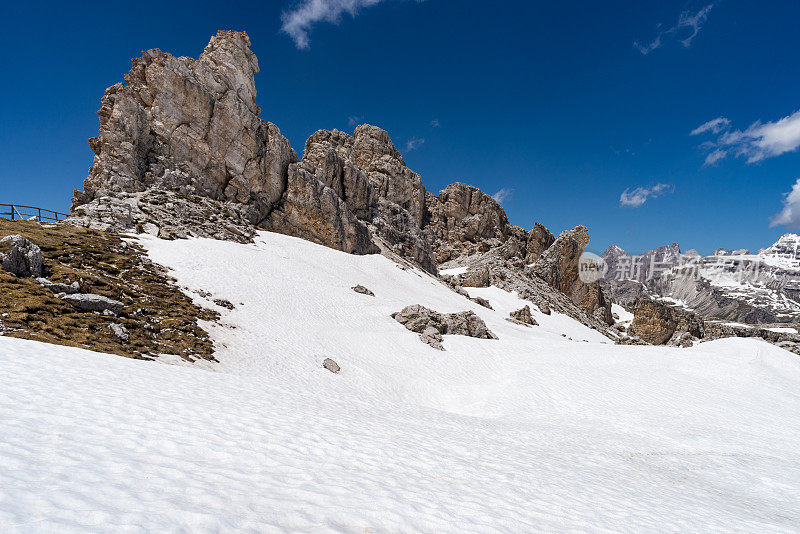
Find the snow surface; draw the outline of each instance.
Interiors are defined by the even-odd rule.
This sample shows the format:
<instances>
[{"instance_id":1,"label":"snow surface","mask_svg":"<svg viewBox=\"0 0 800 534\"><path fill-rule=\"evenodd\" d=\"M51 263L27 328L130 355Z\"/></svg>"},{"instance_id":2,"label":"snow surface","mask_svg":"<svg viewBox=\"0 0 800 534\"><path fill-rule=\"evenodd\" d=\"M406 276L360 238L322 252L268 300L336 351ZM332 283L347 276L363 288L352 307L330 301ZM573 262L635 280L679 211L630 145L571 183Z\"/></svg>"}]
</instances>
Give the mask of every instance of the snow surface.
<instances>
[{"instance_id":1,"label":"snow surface","mask_svg":"<svg viewBox=\"0 0 800 534\"><path fill-rule=\"evenodd\" d=\"M217 371L134 360L12 338L0 338L0 532L228 532L525 532L548 531L637 532L645 531L796 532L800 529L800 419L800 358L758 339L723 339L689 348L618 346L565 316L534 313L541 326L529 328L505 321L506 315L526 302L497 288L469 288L470 293L489 299L495 311L478 306L421 272L402 269L382 256L352 256L289 237L264 233L253 246L210 240L143 240L153 259L169 267L181 286L212 293L208 300L192 292L198 303L211 307L211 298L226 298L236 309L219 308L223 325L207 325L219 349ZM433 350L388 315L416 302L446 312L474 309L500 340L445 336L445 352ZM343 369L338 376L320 367L325 356L335 359ZM374 291L375 297L355 293L350 288L359 283Z\"/></svg>"},{"instance_id":2,"label":"snow surface","mask_svg":"<svg viewBox=\"0 0 800 534\"><path fill-rule=\"evenodd\" d=\"M621 305L612 303L612 314L616 314L619 319L616 322L627 326L632 323L634 318L634 314L630 312Z\"/></svg>"}]
</instances>

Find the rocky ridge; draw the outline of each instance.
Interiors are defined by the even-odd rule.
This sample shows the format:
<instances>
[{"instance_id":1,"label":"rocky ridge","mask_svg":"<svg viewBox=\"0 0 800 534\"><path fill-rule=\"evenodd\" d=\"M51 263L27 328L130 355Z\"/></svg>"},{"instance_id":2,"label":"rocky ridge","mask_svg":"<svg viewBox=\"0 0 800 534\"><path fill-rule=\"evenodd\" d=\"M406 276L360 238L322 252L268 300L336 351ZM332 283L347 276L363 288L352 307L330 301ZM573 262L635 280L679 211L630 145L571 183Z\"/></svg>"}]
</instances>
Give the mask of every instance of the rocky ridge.
<instances>
[{"instance_id":1,"label":"rocky ridge","mask_svg":"<svg viewBox=\"0 0 800 534\"><path fill-rule=\"evenodd\" d=\"M644 296L666 299L696 313L704 318L753 324L789 323L800 322L800 260L797 253L798 238L792 233L779 238L777 243L752 255L745 249L734 251L718 248L712 256L702 257L696 251L682 252L677 244L652 250L638 257L633 257L616 245L609 246L602 256L608 268L603 285L615 301L628 306L636 299Z\"/></svg>"}]
</instances>

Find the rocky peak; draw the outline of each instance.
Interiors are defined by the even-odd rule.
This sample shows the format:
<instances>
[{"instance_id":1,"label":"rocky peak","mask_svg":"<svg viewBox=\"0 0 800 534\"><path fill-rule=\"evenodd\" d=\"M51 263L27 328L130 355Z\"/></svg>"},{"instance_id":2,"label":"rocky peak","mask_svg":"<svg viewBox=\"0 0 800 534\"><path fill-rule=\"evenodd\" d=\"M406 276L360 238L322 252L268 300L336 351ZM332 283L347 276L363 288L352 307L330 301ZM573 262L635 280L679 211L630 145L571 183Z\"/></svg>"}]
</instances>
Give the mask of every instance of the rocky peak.
<instances>
[{"instance_id":1,"label":"rocky peak","mask_svg":"<svg viewBox=\"0 0 800 534\"><path fill-rule=\"evenodd\" d=\"M286 186L288 166L299 158L276 126L259 118L259 109L255 102L254 74L258 71L258 62L249 47L250 40L244 32L220 31L213 37L199 59L178 58L156 49L147 51L132 61L132 68L125 77L126 85L116 84L106 90L98 116L101 122L99 136L89 141L96 157L84 184L84 191L75 191L73 210L82 206L82 213L74 213L73 224L130 232L147 221L157 225L180 225L181 221L150 221L140 208L138 200L126 202L133 195L152 189L205 197L230 204L253 224L259 224L279 200Z\"/></svg>"},{"instance_id":2,"label":"rocky peak","mask_svg":"<svg viewBox=\"0 0 800 534\"><path fill-rule=\"evenodd\" d=\"M499 245L514 232L503 209L491 196L484 193L477 188L463 183L452 183L436 196L428 195L428 212L424 230L439 262L447 261L463 255L467 256L487 251L493 246Z\"/></svg>"},{"instance_id":3,"label":"rocky peak","mask_svg":"<svg viewBox=\"0 0 800 534\"><path fill-rule=\"evenodd\" d=\"M792 233L783 234L774 244L760 252L761 255L792 260L800 259L800 252L798 252L798 248L800 248L800 236Z\"/></svg>"}]
</instances>

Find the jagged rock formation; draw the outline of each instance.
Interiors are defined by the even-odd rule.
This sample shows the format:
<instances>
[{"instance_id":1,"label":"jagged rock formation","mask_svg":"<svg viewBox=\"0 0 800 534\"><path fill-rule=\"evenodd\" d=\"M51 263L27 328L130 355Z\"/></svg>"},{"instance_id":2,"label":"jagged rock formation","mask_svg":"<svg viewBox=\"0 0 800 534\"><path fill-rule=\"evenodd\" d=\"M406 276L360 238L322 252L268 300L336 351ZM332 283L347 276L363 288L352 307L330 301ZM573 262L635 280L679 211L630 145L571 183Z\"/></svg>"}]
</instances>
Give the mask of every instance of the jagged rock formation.
<instances>
[{"instance_id":1,"label":"jagged rock formation","mask_svg":"<svg viewBox=\"0 0 800 534\"><path fill-rule=\"evenodd\" d=\"M514 233L519 237L525 232L520 228L511 226L503 209L492 197L482 192L478 188L462 183L455 183L450 185L437 196L428 195L428 212L424 230L439 263L454 259L460 256L468 256L488 251L493 245L498 245L505 241Z\"/></svg>"},{"instance_id":2,"label":"jagged rock formation","mask_svg":"<svg viewBox=\"0 0 800 534\"><path fill-rule=\"evenodd\" d=\"M96 158L81 192L76 190L69 224L122 232L141 232L168 238L198 236L249 242L258 228L285 233L354 254L382 253L400 262L410 262L435 275L440 262L474 263L481 270L475 284L498 284L526 295L543 311L560 310L602 331L612 322L601 288L577 280L577 260L589 240L583 226L556 238L538 222L530 232L510 224L504 210L493 198L468 184L454 183L436 195L427 192L419 175L408 168L386 131L371 125L360 125L352 135L335 130L319 130L307 139L301 160L276 126L259 118L254 77L259 67L246 33L219 31L197 59L174 56L156 49L141 53L122 83L109 87L101 102L99 136L89 141Z\"/></svg>"},{"instance_id":3,"label":"jagged rock formation","mask_svg":"<svg viewBox=\"0 0 800 534\"><path fill-rule=\"evenodd\" d=\"M610 303L606 302L604 294L598 282L588 284L582 281L579 276L579 259L589 242L588 229L584 226L579 226L574 229L562 232L554 242L544 252L533 266L533 272L548 283L552 287L567 295L584 309L606 324L613 324Z\"/></svg>"},{"instance_id":4,"label":"jagged rock formation","mask_svg":"<svg viewBox=\"0 0 800 534\"><path fill-rule=\"evenodd\" d=\"M95 154L94 164L84 184L84 191L76 191L72 209L83 207L84 219L76 222L104 229L130 231L137 218L158 225L147 217L138 217L140 202L130 202L130 213L125 217L109 216L98 223L91 213L119 203L107 199L125 200L152 189L202 197L226 203L250 223L259 224L269 213L284 192L289 164L298 161L297 155L276 126L259 118L254 79L259 67L246 33L222 31L214 36L198 59L178 58L156 49L143 52L125 77L125 85L119 83L106 90L98 116L101 123L100 134L89 143Z\"/></svg>"},{"instance_id":5,"label":"jagged rock formation","mask_svg":"<svg viewBox=\"0 0 800 534\"><path fill-rule=\"evenodd\" d=\"M340 200L347 209L341 209L344 217L353 220L364 240L374 237L380 242L357 250L341 249L350 252L365 253L378 252L381 245L397 254L418 264L428 271L435 272L435 267L430 249L420 231L425 205L425 191L419 175L410 170L384 130L370 125L360 125L352 136L337 130L319 130L306 141L302 162L290 168L289 188L293 189L294 171L308 182L314 181L323 186L318 186L317 196L324 186L328 195ZM266 221L266 228L285 231L285 211L291 211L295 205L314 201L315 192L305 187L304 195L289 193L283 206ZM313 218L305 217L294 228L313 226ZM297 235L303 232L295 231L290 234ZM330 246L325 240L317 241Z\"/></svg>"}]
</instances>

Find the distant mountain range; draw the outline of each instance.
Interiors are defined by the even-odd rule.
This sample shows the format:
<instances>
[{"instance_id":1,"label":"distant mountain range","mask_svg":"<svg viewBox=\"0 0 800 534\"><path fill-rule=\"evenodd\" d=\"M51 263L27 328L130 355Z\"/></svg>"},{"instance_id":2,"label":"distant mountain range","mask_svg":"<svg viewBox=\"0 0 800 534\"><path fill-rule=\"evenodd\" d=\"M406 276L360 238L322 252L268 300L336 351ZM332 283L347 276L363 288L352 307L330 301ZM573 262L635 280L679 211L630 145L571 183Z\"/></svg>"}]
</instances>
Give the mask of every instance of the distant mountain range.
<instances>
[{"instance_id":1,"label":"distant mountain range","mask_svg":"<svg viewBox=\"0 0 800 534\"><path fill-rule=\"evenodd\" d=\"M602 255L607 267L603 284L614 300L624 305L630 304L638 297L647 295L693 311L706 318L726 320L751 324L800 322L800 235L788 233L780 237L776 243L753 254L747 249L734 250L716 249L712 255L703 257L693 249L682 253L677 243L657 248L634 257L617 245L610 245Z\"/></svg>"}]
</instances>

